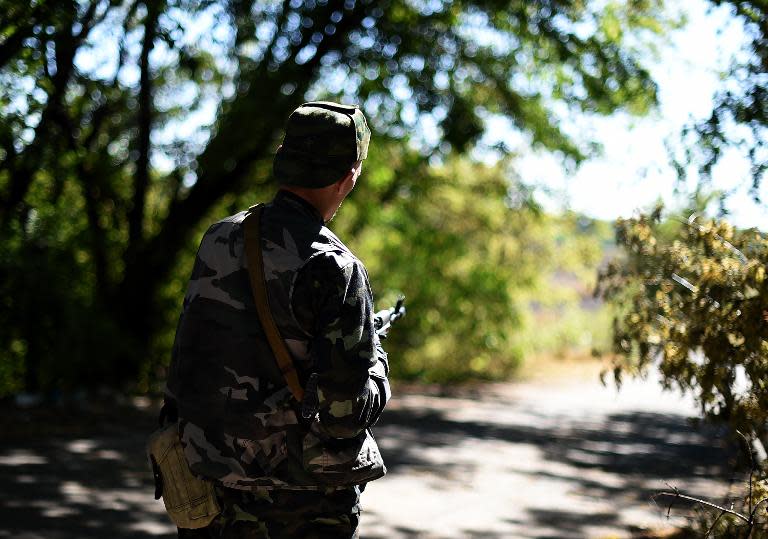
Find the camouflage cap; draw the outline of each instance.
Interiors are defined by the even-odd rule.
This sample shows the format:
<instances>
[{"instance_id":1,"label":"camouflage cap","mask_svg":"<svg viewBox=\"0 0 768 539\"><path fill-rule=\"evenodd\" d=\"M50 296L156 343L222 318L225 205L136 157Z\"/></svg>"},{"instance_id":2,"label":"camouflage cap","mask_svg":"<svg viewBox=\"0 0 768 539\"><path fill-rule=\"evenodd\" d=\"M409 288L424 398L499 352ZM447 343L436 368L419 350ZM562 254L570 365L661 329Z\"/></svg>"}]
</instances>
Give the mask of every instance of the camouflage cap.
<instances>
[{"instance_id":1,"label":"camouflage cap","mask_svg":"<svg viewBox=\"0 0 768 539\"><path fill-rule=\"evenodd\" d=\"M284 139L274 158L273 169L274 176L279 184L312 188L324 188L341 179L354 162L366 159L370 136L370 132L364 115L358 106L321 101L304 103L290 115L286 126Z\"/></svg>"}]
</instances>

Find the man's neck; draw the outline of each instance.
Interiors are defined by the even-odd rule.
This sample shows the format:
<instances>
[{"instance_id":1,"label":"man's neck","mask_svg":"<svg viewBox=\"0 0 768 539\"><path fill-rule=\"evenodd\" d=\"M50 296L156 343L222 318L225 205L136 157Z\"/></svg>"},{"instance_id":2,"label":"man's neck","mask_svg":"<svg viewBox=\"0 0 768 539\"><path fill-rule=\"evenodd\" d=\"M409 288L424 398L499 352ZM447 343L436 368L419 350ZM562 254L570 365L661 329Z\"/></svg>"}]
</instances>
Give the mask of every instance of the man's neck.
<instances>
[{"instance_id":1,"label":"man's neck","mask_svg":"<svg viewBox=\"0 0 768 539\"><path fill-rule=\"evenodd\" d=\"M325 192L325 189L311 189L292 186L281 186L280 190L290 193L300 198L312 206L322 218L324 222L328 221L332 215L334 210L328 202L328 193Z\"/></svg>"}]
</instances>

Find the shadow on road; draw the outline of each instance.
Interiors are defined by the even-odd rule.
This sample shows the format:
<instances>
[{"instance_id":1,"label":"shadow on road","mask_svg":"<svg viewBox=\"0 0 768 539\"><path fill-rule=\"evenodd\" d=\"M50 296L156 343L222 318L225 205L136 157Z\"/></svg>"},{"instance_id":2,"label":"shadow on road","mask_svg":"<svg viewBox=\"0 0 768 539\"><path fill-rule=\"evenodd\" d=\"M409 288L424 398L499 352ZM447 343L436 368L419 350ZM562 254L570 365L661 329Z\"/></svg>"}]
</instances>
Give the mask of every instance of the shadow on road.
<instances>
[{"instance_id":1,"label":"shadow on road","mask_svg":"<svg viewBox=\"0 0 768 539\"><path fill-rule=\"evenodd\" d=\"M0 426L6 434L0 440L0 536L21 539L80 539L84 538L139 539L174 537L161 505L153 500L151 480L146 468L143 446L145 435L154 428L154 413L119 408L100 415L59 411L36 414L3 407ZM653 493L647 486L649 478L662 478L680 486L695 477L722 477L730 472L726 450L711 442L721 434L691 425L684 417L637 411L616 414L597 424L579 420L520 424L498 420L468 421L452 418L445 410L403 407L386 411L377 430L378 439L387 441L384 450L391 476L414 474L450 480L450 475L471 477L474 465L471 459L458 460L449 468L433 460L430 450L473 441L531 445L539 450L547 462L563 464L559 472L527 470L510 461L507 470L499 470L499 476L528 474L535 480L556 478L567 488L594 499L614 498L628 504L646 502ZM548 532L530 536L542 538L586 537L585 526L616 523L614 513L583 514L566 507L553 507L549 510L531 509L521 518L508 519L508 523L544 529ZM462 529L462 537L503 537L492 530ZM419 530L394 526L399 537L421 537ZM610 482L581 471L598 471L611 476ZM372 528L365 538L385 537ZM435 485L435 496L441 496L439 483ZM535 411L529 411L527 417L535 417Z\"/></svg>"},{"instance_id":2,"label":"shadow on road","mask_svg":"<svg viewBox=\"0 0 768 539\"><path fill-rule=\"evenodd\" d=\"M388 441L385 456L392 475L418 473L424 476L427 483L434 477L444 478L452 473L465 477L471 474L473 463L460 460L449 465L434 462L431 449L450 448L468 441L502 441L508 444L532 446L538 450L541 459L558 471L528 469L519 462L508 462L505 469L498 469L499 478L527 476L533 482L548 480L560 485L563 490L592 500L613 500L628 507L649 505L654 494L667 482L684 490L696 479L729 481L734 476L733 447L726 447L724 429L690 421L683 416L643 411L627 411L607 415L600 420L565 418L560 422L530 409L522 415L529 420L526 424L493 419L469 422L451 418L451 411L442 406L437 409L420 409L409 408L387 411L377 430L379 438ZM617 512L578 512L566 507L554 506L547 510L527 508L522 519L507 519L508 523L527 530L524 536L539 539L587 538L587 529L602 526L623 527ZM506 537L491 530L464 529L457 537ZM434 481L433 490L445 490L445 481ZM663 514L664 508L659 506L658 513ZM519 488L510 483L508 489Z\"/></svg>"},{"instance_id":3,"label":"shadow on road","mask_svg":"<svg viewBox=\"0 0 768 539\"><path fill-rule=\"evenodd\" d=\"M2 410L3 419L0 425L5 433L0 444L0 537L19 539L73 539L80 538L141 539L174 537L169 521L153 498L153 489L144 454L144 438L154 427L156 414L125 407L113 408L97 413L72 410L39 410L28 412L6 408Z\"/></svg>"},{"instance_id":4,"label":"shadow on road","mask_svg":"<svg viewBox=\"0 0 768 539\"><path fill-rule=\"evenodd\" d=\"M597 468L629 478L636 477L664 477L670 480L689 478L696 475L719 476L728 468L728 453L718 441L723 438L723 432L709 425L695 425L684 417L641 411L609 415L606 421L596 424L581 424L577 421L553 427L538 427L534 425L507 425L490 422L466 422L449 419L444 412L437 410L419 411L405 409L386 412L377 428L380 438L395 440L386 452L388 467L395 474L401 466L430 468L430 460L424 457L424 449L430 447L446 447L469 438L485 440L496 439L511 443L534 445L544 451L548 459L564 462L576 468ZM619 488L604 486L596 494L610 496ZM600 488L595 485L586 485L591 488Z\"/></svg>"}]
</instances>

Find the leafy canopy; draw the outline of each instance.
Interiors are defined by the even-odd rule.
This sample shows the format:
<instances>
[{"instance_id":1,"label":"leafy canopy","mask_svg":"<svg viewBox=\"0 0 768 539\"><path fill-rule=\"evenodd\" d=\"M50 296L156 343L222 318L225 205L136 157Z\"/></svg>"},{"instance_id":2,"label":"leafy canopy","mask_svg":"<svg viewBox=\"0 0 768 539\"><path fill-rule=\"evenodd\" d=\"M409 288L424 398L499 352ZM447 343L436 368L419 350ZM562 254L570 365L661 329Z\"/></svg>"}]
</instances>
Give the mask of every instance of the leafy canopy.
<instances>
[{"instance_id":1,"label":"leafy canopy","mask_svg":"<svg viewBox=\"0 0 768 539\"><path fill-rule=\"evenodd\" d=\"M53 362L53 351L67 349L73 365L91 365L90 377L122 386L135 381L151 346L168 327L167 292L178 287L174 274L202 223L267 195L272 155L289 112L308 98L326 98L362 102L374 128L374 138L383 136L414 145L435 161L473 148L485 130L485 119L494 114L506 115L531 142L578 162L588 154L589 143L561 131L557 121L564 115L583 112L605 114L621 108L641 113L655 102L655 86L642 63L646 43L668 26L661 0L587 2L580 0L497 1L317 0L0 0L0 249L4 254L0 281L7 312L29 314L9 317L0 332L0 344L28 366L26 386L46 385L35 366ZM36 298L17 292L33 281L38 297L59 297L75 311L35 312ZM79 369L55 376L81 382ZM36 317L42 317L56 332L41 332ZM40 265L35 253L50 253L51 263ZM104 346L93 335L109 335L112 345ZM476 276L490 287L493 275Z\"/></svg>"}]
</instances>

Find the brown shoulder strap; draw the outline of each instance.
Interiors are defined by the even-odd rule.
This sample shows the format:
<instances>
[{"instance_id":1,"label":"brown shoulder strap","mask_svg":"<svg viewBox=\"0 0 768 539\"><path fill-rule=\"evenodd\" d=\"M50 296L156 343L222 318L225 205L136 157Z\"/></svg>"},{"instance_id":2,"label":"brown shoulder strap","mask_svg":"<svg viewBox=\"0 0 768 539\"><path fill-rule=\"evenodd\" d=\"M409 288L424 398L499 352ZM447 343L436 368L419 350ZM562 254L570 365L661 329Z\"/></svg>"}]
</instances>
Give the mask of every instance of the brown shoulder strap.
<instances>
[{"instance_id":1,"label":"brown shoulder strap","mask_svg":"<svg viewBox=\"0 0 768 539\"><path fill-rule=\"evenodd\" d=\"M273 318L269 306L266 287L260 236L260 217L263 206L258 205L250 208L244 220L244 235L245 249L251 285L260 321L276 358L278 365L288 387L296 400L301 403L304 396L304 390L299 382L297 373L291 356L281 336Z\"/></svg>"}]
</instances>

